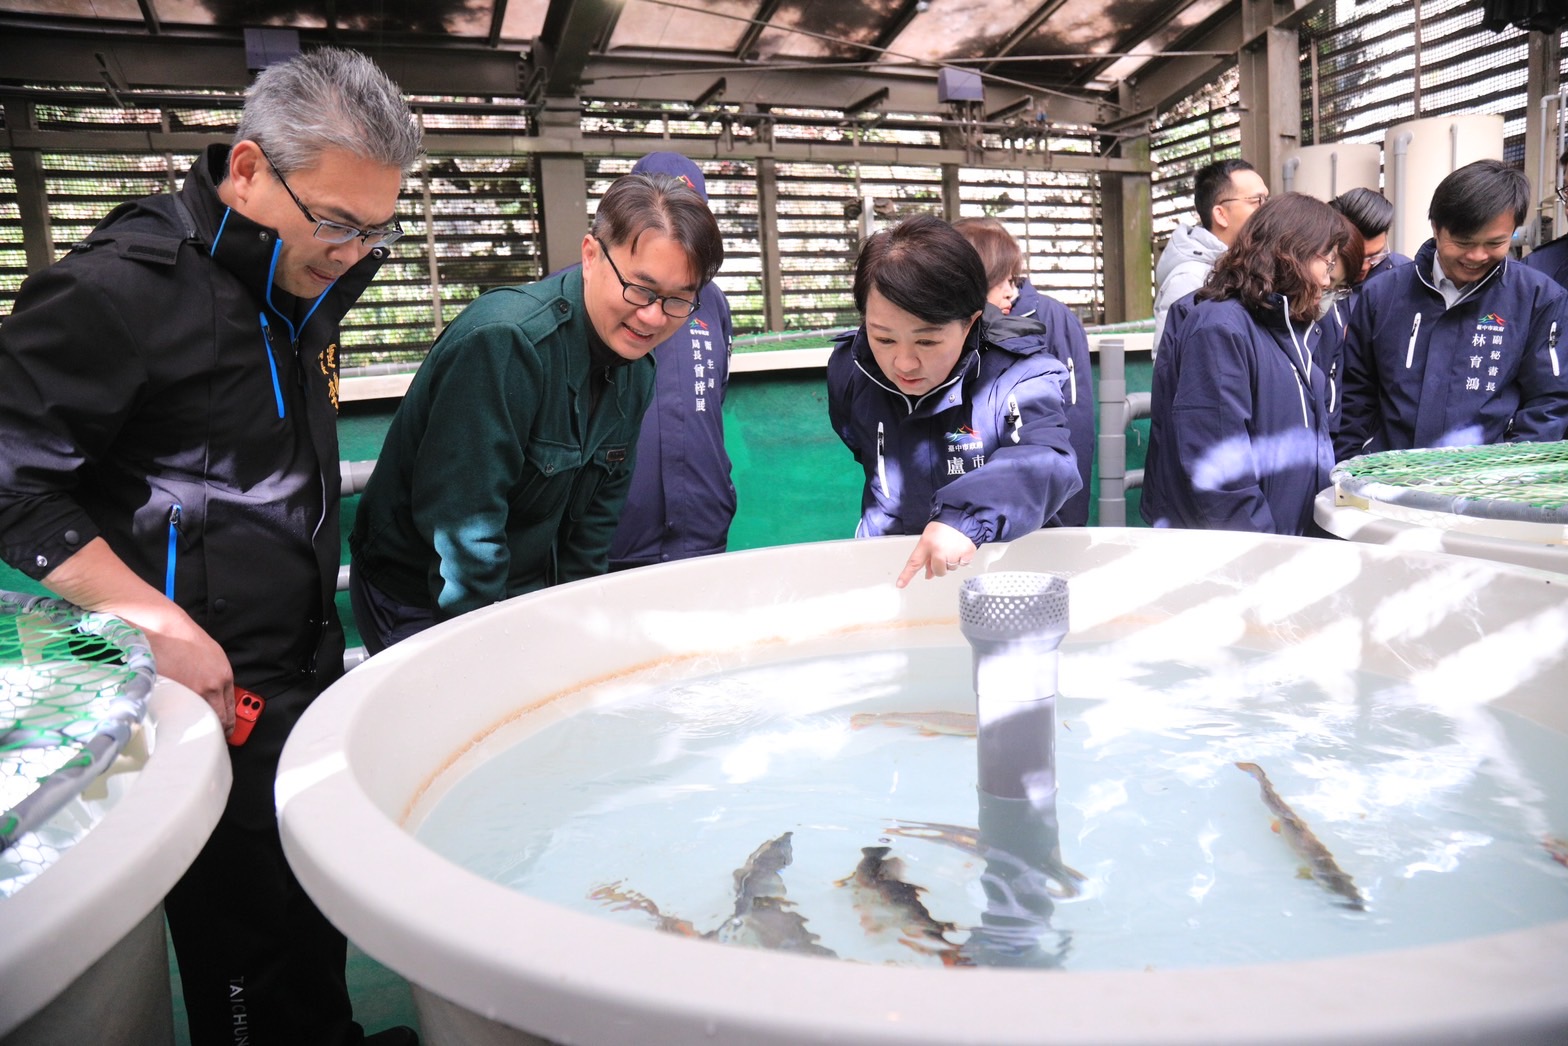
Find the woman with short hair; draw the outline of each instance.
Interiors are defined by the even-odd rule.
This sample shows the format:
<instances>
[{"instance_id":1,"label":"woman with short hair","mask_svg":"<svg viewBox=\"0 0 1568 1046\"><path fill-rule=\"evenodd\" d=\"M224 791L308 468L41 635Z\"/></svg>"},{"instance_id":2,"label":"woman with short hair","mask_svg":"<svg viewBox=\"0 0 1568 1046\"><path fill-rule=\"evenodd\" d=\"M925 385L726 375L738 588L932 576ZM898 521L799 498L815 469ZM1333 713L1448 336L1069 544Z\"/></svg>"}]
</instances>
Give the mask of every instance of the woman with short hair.
<instances>
[{"instance_id":1,"label":"woman with short hair","mask_svg":"<svg viewBox=\"0 0 1568 1046\"><path fill-rule=\"evenodd\" d=\"M1029 319L1040 325L1037 329L1010 322L1008 329L1018 328L1004 347L1020 350L1027 347L1022 339L1035 339L1068 370L1063 389L1063 406L1082 485L1049 520L1049 526L1082 526L1088 523L1090 503L1090 482L1096 443L1095 410L1091 360L1086 332L1077 316L1063 303L1038 291L1027 278L1022 249L1001 221L993 217L962 218L952 224L974 246L985 267L989 290L987 300L1014 320Z\"/></svg>"},{"instance_id":2,"label":"woman with short hair","mask_svg":"<svg viewBox=\"0 0 1568 1046\"><path fill-rule=\"evenodd\" d=\"M828 364L829 411L833 427L865 471L859 537L896 534L920 535L896 582L901 588L920 571L929 579L971 562L977 547L989 541L1005 541L1042 527L1081 484L1062 410L1063 367L1037 342L1009 349L1012 321L987 301L988 279L979 255L961 234L935 216L916 216L867 240L857 260L853 285L855 301L865 320L859 331L840 337Z\"/></svg>"},{"instance_id":3,"label":"woman with short hair","mask_svg":"<svg viewBox=\"0 0 1568 1046\"><path fill-rule=\"evenodd\" d=\"M1142 517L1153 526L1233 530L1299 535L1313 532L1313 498L1327 485L1334 460L1326 375L1313 356L1322 332L1316 313L1351 230L1330 206L1304 195L1292 193L1270 199L1249 220L1190 304L1173 307L1153 375L1151 430L1141 505Z\"/></svg>"}]
</instances>

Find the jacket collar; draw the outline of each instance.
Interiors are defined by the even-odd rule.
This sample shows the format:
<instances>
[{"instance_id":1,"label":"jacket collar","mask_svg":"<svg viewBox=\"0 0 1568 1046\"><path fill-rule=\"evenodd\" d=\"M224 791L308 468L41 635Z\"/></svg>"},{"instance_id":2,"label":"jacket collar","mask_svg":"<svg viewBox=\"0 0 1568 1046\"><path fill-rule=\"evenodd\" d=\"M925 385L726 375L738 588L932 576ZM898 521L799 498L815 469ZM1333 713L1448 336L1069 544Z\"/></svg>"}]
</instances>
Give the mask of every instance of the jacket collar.
<instances>
[{"instance_id":1,"label":"jacket collar","mask_svg":"<svg viewBox=\"0 0 1568 1046\"><path fill-rule=\"evenodd\" d=\"M1437 264L1435 237L1427 240L1417 251L1414 262L1420 282L1433 293L1442 296L1432 280L1433 267ZM1505 255L1501 262L1480 280L1466 287L1459 300L1465 301L1484 291L1492 281L1501 282L1505 277L1511 258Z\"/></svg>"},{"instance_id":2,"label":"jacket collar","mask_svg":"<svg viewBox=\"0 0 1568 1046\"><path fill-rule=\"evenodd\" d=\"M290 328L291 340L297 341L307 321L316 318L335 326L363 292L391 251L384 246L375 248L315 299L300 299L274 284L273 274L280 246L277 231L253 221L222 203L216 187L226 174L229 146L213 144L200 155L188 173L178 198L196 223L196 231L215 261L239 280L264 305Z\"/></svg>"},{"instance_id":3,"label":"jacket collar","mask_svg":"<svg viewBox=\"0 0 1568 1046\"><path fill-rule=\"evenodd\" d=\"M854 334L852 357L857 368L876 385L905 403L910 415L935 413L963 402L968 378L977 373L981 349L985 334L983 317L971 329L956 364L945 380L916 399L902 392L881 370L870 348L864 325Z\"/></svg>"}]
</instances>

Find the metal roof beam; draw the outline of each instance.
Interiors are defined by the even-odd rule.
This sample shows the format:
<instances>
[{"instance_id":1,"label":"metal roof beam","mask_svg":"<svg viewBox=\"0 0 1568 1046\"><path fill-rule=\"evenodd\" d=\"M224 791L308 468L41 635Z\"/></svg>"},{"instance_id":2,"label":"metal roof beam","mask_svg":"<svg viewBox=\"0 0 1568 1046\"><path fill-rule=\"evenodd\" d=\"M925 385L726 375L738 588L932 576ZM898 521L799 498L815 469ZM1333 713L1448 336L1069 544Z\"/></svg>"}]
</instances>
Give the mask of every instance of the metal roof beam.
<instances>
[{"instance_id":1,"label":"metal roof beam","mask_svg":"<svg viewBox=\"0 0 1568 1046\"><path fill-rule=\"evenodd\" d=\"M103 54L131 90L150 87L161 90L201 89L242 90L251 82L243 40L237 35L222 38L96 34L61 35L48 32L0 31L0 69L7 81L45 84L92 82L88 74L99 67L98 54ZM343 44L362 48L407 93L445 95L517 95L518 53L489 49L475 42L460 50L441 47L377 47L373 39L358 40L339 31ZM321 32L301 32L302 40L318 44L326 39ZM463 54L462 61L452 61L454 52Z\"/></svg>"},{"instance_id":2,"label":"metal roof beam","mask_svg":"<svg viewBox=\"0 0 1568 1046\"><path fill-rule=\"evenodd\" d=\"M782 5L783 0L765 0L759 6L753 16L752 21L741 37L732 53L737 60L746 60L747 55L755 48L762 34L768 27L773 17Z\"/></svg>"},{"instance_id":3,"label":"metal roof beam","mask_svg":"<svg viewBox=\"0 0 1568 1046\"><path fill-rule=\"evenodd\" d=\"M1009 56L1019 45L1030 37L1063 6L1066 0L1048 0L1041 4L1003 39L992 51L991 57L998 58ZM995 62L983 66L983 70L989 72L994 68Z\"/></svg>"},{"instance_id":4,"label":"metal roof beam","mask_svg":"<svg viewBox=\"0 0 1568 1046\"><path fill-rule=\"evenodd\" d=\"M544 95L555 97L573 97L579 94L585 71L596 47L605 39L619 17L624 0L551 0L540 37L550 58L543 82Z\"/></svg>"},{"instance_id":5,"label":"metal roof beam","mask_svg":"<svg viewBox=\"0 0 1568 1046\"><path fill-rule=\"evenodd\" d=\"M161 26L158 14L152 0L138 0L144 23L149 33L153 35L161 34Z\"/></svg>"},{"instance_id":6,"label":"metal roof beam","mask_svg":"<svg viewBox=\"0 0 1568 1046\"><path fill-rule=\"evenodd\" d=\"M594 57L585 71L581 93L585 98L656 103L694 99L721 74L727 82L724 103L764 108L777 107L807 108L842 111L848 99L859 99L885 88L888 94L883 110L892 113L949 115L938 99L935 67L889 67L875 63L797 63L782 71L762 65L727 65L696 56L681 60L664 57L620 54ZM1067 96L1052 90L1049 107L1053 119L1065 124L1095 125L1111 118L1114 106L1100 95Z\"/></svg>"}]
</instances>

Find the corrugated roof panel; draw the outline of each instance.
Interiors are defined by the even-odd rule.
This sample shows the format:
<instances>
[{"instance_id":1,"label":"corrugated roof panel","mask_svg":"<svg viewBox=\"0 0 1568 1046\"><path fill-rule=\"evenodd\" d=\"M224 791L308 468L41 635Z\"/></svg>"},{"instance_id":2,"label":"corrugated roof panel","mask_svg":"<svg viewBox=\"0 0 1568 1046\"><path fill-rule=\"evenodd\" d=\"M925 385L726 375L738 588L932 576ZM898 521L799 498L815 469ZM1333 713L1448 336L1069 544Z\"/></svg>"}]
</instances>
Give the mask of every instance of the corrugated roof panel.
<instances>
[{"instance_id":1,"label":"corrugated roof panel","mask_svg":"<svg viewBox=\"0 0 1568 1046\"><path fill-rule=\"evenodd\" d=\"M757 9L756 0L709 0L703 5L711 14L639 0L628 0L612 32L608 48L612 52L621 48L732 52L737 49Z\"/></svg>"},{"instance_id":2,"label":"corrugated roof panel","mask_svg":"<svg viewBox=\"0 0 1568 1046\"><path fill-rule=\"evenodd\" d=\"M143 22L143 17L136 0L5 0L3 7L10 12L73 17L124 20Z\"/></svg>"},{"instance_id":3,"label":"corrugated roof panel","mask_svg":"<svg viewBox=\"0 0 1568 1046\"><path fill-rule=\"evenodd\" d=\"M787 0L773 16L769 28L759 36L757 50L761 58L812 58L853 59L861 57L865 45L875 45L886 22L901 9L904 0L864 0L855 4L839 0Z\"/></svg>"},{"instance_id":4,"label":"corrugated roof panel","mask_svg":"<svg viewBox=\"0 0 1568 1046\"><path fill-rule=\"evenodd\" d=\"M902 56L933 62L956 59L985 57L1014 29L1021 17L1029 12L1029 6L1012 0L931 0L926 10L917 14L893 42L890 49Z\"/></svg>"}]
</instances>

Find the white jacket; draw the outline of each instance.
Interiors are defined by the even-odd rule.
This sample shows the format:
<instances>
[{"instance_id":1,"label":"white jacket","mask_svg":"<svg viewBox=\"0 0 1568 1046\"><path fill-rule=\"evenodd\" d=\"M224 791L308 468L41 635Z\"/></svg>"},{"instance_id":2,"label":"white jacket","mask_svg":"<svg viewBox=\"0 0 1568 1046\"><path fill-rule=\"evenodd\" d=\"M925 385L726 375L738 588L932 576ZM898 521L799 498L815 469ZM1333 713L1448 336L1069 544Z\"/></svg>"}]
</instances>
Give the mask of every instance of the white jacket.
<instances>
[{"instance_id":1,"label":"white jacket","mask_svg":"<svg viewBox=\"0 0 1568 1046\"><path fill-rule=\"evenodd\" d=\"M1155 271L1157 290L1154 308L1155 323L1153 349L1157 354L1163 334L1167 311L1174 302L1200 288L1219 257L1227 249L1226 245L1202 226L1181 225L1176 229L1158 261Z\"/></svg>"}]
</instances>

